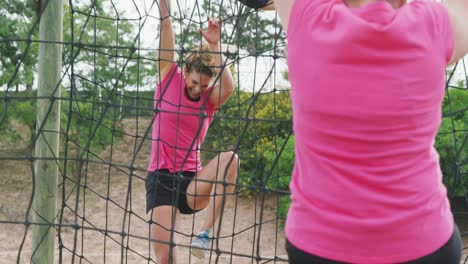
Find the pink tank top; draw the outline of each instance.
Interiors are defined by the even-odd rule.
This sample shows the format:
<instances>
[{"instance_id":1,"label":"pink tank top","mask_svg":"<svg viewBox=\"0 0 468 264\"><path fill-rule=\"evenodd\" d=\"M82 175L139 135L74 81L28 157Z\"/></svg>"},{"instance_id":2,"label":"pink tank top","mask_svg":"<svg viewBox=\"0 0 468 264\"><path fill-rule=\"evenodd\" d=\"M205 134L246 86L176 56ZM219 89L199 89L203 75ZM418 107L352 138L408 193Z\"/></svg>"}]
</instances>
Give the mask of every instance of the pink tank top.
<instances>
[{"instance_id":1,"label":"pink tank top","mask_svg":"<svg viewBox=\"0 0 468 264\"><path fill-rule=\"evenodd\" d=\"M431 1L418 0L394 10L387 1L374 2L358 9L350 9L340 0L295 0L288 30L288 53L289 75L292 87L293 115L296 160L290 185L292 202L286 224L286 235L292 244L302 250L325 258L355 263L395 263L412 260L430 254L447 242L453 231L453 220L442 179L438 154L434 147L435 138L441 121L441 104L444 96L445 80L445 68L453 53L453 34L447 12L441 4Z\"/></svg>"},{"instance_id":2,"label":"pink tank top","mask_svg":"<svg viewBox=\"0 0 468 264\"><path fill-rule=\"evenodd\" d=\"M171 172L180 171L200 171L202 167L200 159L200 148L217 109L208 103L207 98L209 93L209 89L202 94L201 99L197 102L190 101L185 94L185 84L181 70L175 63L163 81L157 85L154 98L155 102L154 106L156 111L153 125L151 158L148 171L154 171L158 169L167 169Z\"/></svg>"}]
</instances>

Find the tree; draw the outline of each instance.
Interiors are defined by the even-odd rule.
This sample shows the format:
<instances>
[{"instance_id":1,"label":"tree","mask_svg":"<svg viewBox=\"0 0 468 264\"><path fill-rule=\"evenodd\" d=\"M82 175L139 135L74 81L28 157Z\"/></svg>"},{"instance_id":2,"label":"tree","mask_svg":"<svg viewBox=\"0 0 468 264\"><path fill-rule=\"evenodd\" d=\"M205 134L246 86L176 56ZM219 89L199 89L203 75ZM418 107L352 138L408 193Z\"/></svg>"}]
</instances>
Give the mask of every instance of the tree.
<instances>
[{"instance_id":1,"label":"tree","mask_svg":"<svg viewBox=\"0 0 468 264\"><path fill-rule=\"evenodd\" d=\"M69 146L67 155L73 156L75 176L80 175L83 164L82 157L85 153L97 153L111 143L112 138L118 135L120 112L124 102L132 102L135 100L125 100L125 90L130 87L141 86L156 75L155 64L156 54L137 49L138 40L134 24L122 18L124 14L117 14L115 10L98 0L89 5L76 3L73 8L65 3L64 26L63 65L64 79L59 88L64 90L61 97L69 99L61 101L62 131L68 135L62 138ZM12 83L32 86L34 73L34 65L37 60L37 43L33 43L26 54L24 49L17 49L18 45L27 45L26 41L18 42L6 41L0 43L1 55L0 60L3 66L0 71L0 84L3 84L13 77L14 68L11 63L24 55L23 65ZM18 133L9 129L11 122L15 120L26 125L30 131L32 145L35 133L35 91L29 91L12 96L5 92L1 94L6 98L0 106L7 105L6 119L0 116L0 131L6 132L6 138L18 138ZM28 19L34 17L32 1L29 7L21 1L0 1L0 12L8 11L8 16L0 15L0 32L8 40L28 37L27 33L36 26ZM31 62L31 67L27 68L25 62ZM67 81L66 76L72 77Z\"/></svg>"},{"instance_id":2,"label":"tree","mask_svg":"<svg viewBox=\"0 0 468 264\"><path fill-rule=\"evenodd\" d=\"M269 16L261 11L257 12L241 4L237 1L204 0L200 7L197 1L194 6L189 7L191 10L178 10L174 16L176 21L181 21L181 28L180 33L176 35L177 42L181 48L188 49L193 49L200 45L202 39L197 32L198 28L211 16L220 19L223 23L222 43L230 45L230 59L237 59L241 56L261 56L264 54L282 56L284 55L285 39L285 35L277 18L272 11Z\"/></svg>"},{"instance_id":3,"label":"tree","mask_svg":"<svg viewBox=\"0 0 468 264\"><path fill-rule=\"evenodd\" d=\"M119 13L110 7L105 8L100 1L96 1L96 5L90 6L81 5L73 6L73 10L66 4L64 40L73 44L65 46L64 61L66 65L73 63L74 69L72 80L72 87L91 95L97 95L101 99L106 101L114 99L109 97L117 95L122 97L125 89L144 85L147 79L156 76L155 53L137 49L138 43L136 25L127 20L121 18L125 14ZM73 28L69 27L73 23Z\"/></svg>"},{"instance_id":4,"label":"tree","mask_svg":"<svg viewBox=\"0 0 468 264\"><path fill-rule=\"evenodd\" d=\"M0 66L0 87L7 85L9 90L13 86L17 92L20 86L25 86L27 90L31 90L34 80L35 66L37 62L38 50L38 44L32 44L28 41L37 38L38 32L38 24L35 24L34 6L32 1L8 0L10 1L0 1Z\"/></svg>"},{"instance_id":5,"label":"tree","mask_svg":"<svg viewBox=\"0 0 468 264\"><path fill-rule=\"evenodd\" d=\"M82 4L74 5L72 9L66 4L65 21L64 41L72 44L65 46L64 59L64 64L66 68L73 66L68 95L70 100L64 102L62 117L62 129L67 133L69 150L67 154L74 157L73 175L79 178L84 165L83 161L84 155L90 156L86 159L92 159L103 149L112 143L112 139L122 134L117 132L121 127L119 120L123 117L124 103L133 101L126 98L126 89L144 85L148 78L156 76L156 63L154 63L155 54L137 49L138 43L137 32L134 25L128 20L123 19L124 13L119 13L111 6L106 6L100 1L96 1L93 5L89 6Z\"/></svg>"}]
</instances>

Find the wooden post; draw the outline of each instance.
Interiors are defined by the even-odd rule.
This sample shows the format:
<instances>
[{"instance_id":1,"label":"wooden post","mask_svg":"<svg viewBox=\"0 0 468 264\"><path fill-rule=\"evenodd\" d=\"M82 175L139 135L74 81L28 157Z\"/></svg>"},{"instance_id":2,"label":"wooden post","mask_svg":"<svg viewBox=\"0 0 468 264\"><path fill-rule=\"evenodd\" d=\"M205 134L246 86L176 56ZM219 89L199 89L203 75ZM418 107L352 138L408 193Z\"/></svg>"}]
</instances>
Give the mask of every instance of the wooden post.
<instances>
[{"instance_id":1,"label":"wooden post","mask_svg":"<svg viewBox=\"0 0 468 264\"><path fill-rule=\"evenodd\" d=\"M55 235L54 219L56 215L57 192L58 160L59 153L60 109L60 76L62 60L63 20L63 0L42 0L40 4L43 11L40 20L40 31L39 35L40 41L44 41L39 44L38 88L37 97L37 140L35 146L35 164L34 169L35 175L33 210L33 216L32 234L33 238L31 263L46 264L54 263Z\"/></svg>"}]
</instances>

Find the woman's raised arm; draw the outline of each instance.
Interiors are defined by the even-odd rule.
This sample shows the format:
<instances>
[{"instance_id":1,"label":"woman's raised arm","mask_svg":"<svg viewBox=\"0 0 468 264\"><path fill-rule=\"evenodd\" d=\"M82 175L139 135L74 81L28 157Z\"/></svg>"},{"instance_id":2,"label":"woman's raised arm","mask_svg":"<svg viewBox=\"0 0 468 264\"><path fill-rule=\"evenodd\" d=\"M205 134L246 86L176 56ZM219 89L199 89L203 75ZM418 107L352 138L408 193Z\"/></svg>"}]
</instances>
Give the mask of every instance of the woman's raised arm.
<instances>
[{"instance_id":1,"label":"woman's raised arm","mask_svg":"<svg viewBox=\"0 0 468 264\"><path fill-rule=\"evenodd\" d=\"M159 0L159 5L161 20L161 33L159 53L159 75L161 82L169 72L174 62L175 58L175 37L171 20L171 0Z\"/></svg>"},{"instance_id":2,"label":"woman's raised arm","mask_svg":"<svg viewBox=\"0 0 468 264\"><path fill-rule=\"evenodd\" d=\"M445 4L447 8L451 22L454 34L454 42L455 47L454 54L452 58L451 63L456 62L468 53L468 0L446 0Z\"/></svg>"}]
</instances>

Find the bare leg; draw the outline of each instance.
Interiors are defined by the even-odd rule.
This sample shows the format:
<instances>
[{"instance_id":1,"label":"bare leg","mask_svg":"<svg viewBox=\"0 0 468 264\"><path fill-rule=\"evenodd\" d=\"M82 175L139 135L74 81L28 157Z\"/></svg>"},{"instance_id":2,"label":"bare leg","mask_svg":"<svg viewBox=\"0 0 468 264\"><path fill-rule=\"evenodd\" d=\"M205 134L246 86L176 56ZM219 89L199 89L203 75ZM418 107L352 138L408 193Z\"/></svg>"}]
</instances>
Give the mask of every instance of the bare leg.
<instances>
[{"instance_id":1,"label":"bare leg","mask_svg":"<svg viewBox=\"0 0 468 264\"><path fill-rule=\"evenodd\" d=\"M150 239L160 241L162 242L152 242L152 247L158 264L177 264L177 254L176 247L172 247L172 251L169 243L175 242L172 240L171 242L171 234L176 226L176 221L179 216L179 212L178 209L172 206L160 206L147 213L151 220L151 228L150 226L151 234ZM175 220L173 223L173 219Z\"/></svg>"},{"instance_id":2,"label":"bare leg","mask_svg":"<svg viewBox=\"0 0 468 264\"><path fill-rule=\"evenodd\" d=\"M219 217L226 196L233 194L238 173L239 160L237 155L233 151L221 153L207 164L196 176L191 182L187 189L187 200L188 204L192 209L199 210L208 206L207 216L206 217L203 225L202 230L213 228L215 222Z\"/></svg>"}]
</instances>

